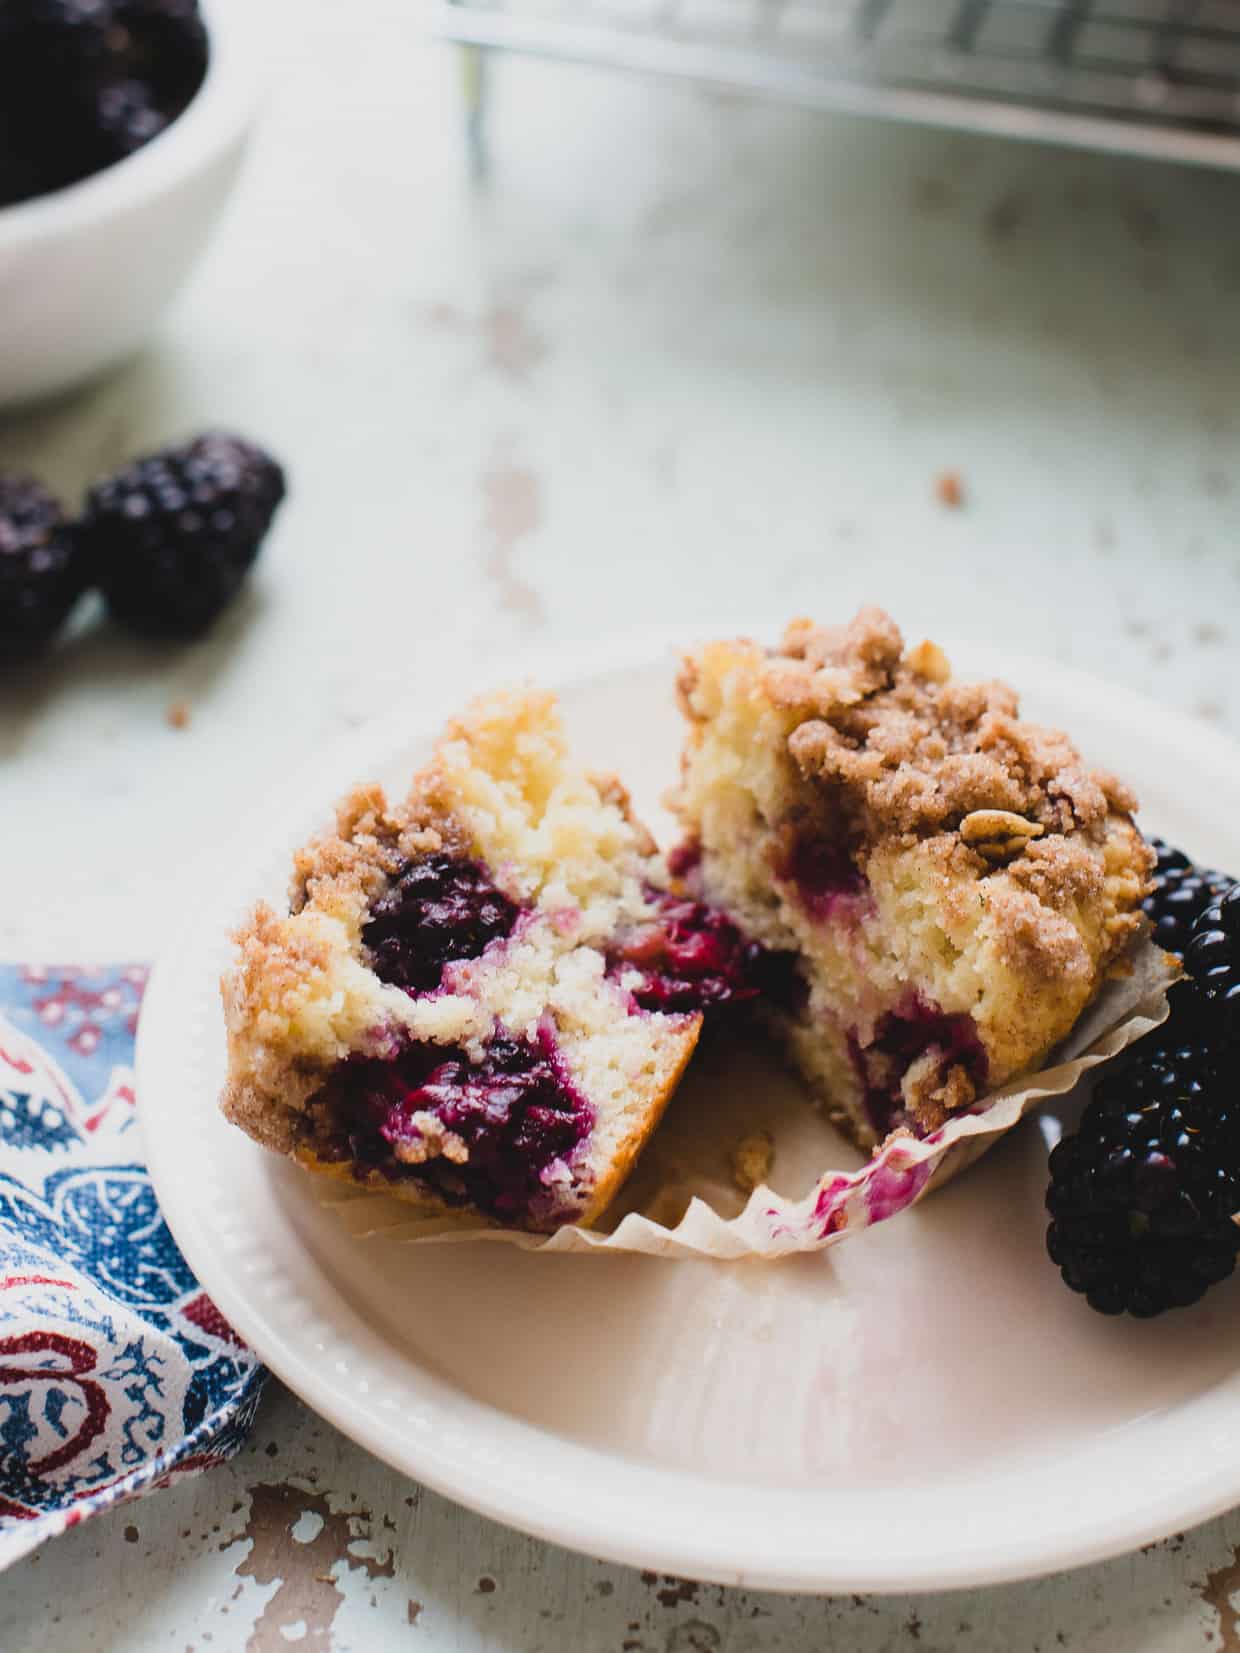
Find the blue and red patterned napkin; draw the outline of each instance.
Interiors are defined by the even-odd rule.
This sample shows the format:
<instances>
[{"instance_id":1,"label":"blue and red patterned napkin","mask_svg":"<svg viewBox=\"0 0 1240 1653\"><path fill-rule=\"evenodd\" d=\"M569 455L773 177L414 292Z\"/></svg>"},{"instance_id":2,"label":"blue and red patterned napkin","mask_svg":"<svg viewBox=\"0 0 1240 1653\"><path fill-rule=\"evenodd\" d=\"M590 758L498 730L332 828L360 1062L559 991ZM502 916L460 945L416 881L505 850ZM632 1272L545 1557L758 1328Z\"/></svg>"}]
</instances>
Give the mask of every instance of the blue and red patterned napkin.
<instances>
[{"instance_id":1,"label":"blue and red patterned napkin","mask_svg":"<svg viewBox=\"0 0 1240 1653\"><path fill-rule=\"evenodd\" d=\"M160 1213L143 1158L131 1069L135 1027L147 971L137 966L50 969L0 965L0 1569L90 1515L224 1460L240 1447L254 1416L265 1373L189 1272Z\"/></svg>"}]
</instances>

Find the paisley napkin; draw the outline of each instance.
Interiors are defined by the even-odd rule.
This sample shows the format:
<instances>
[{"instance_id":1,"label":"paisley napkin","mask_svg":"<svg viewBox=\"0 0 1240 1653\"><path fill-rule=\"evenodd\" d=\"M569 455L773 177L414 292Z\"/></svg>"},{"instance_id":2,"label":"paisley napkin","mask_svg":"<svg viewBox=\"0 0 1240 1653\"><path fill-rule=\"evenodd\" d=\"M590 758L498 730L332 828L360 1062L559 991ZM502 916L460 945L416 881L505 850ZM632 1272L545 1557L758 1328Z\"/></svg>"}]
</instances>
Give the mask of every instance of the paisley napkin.
<instances>
[{"instance_id":1,"label":"paisley napkin","mask_svg":"<svg viewBox=\"0 0 1240 1653\"><path fill-rule=\"evenodd\" d=\"M192 1276L161 1216L144 1163L131 1072L134 1034L146 973L142 966L53 969L0 964L0 1569L88 1516L227 1459L242 1444L254 1415L265 1373Z\"/></svg>"}]
</instances>

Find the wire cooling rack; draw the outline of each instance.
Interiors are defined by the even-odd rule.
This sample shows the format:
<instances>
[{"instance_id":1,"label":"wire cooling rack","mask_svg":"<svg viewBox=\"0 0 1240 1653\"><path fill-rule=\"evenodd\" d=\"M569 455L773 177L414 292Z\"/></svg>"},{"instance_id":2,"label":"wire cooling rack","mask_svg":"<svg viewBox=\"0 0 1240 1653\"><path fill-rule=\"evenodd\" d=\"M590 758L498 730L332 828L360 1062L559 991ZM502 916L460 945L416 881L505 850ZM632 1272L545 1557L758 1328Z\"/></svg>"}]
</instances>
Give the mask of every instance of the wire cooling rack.
<instances>
[{"instance_id":1,"label":"wire cooling rack","mask_svg":"<svg viewBox=\"0 0 1240 1653\"><path fill-rule=\"evenodd\" d=\"M670 75L776 96L805 105L1240 168L1240 0L433 0L438 32L473 47L502 49Z\"/></svg>"}]
</instances>

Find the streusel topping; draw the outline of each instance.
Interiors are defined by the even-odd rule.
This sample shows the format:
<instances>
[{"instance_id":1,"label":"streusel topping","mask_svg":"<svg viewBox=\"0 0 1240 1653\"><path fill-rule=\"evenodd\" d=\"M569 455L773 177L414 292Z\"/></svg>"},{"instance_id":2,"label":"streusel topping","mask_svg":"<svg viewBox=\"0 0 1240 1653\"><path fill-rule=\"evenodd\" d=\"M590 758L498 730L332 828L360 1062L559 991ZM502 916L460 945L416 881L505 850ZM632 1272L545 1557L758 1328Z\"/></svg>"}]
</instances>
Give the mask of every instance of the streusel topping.
<instances>
[{"instance_id":1,"label":"streusel topping","mask_svg":"<svg viewBox=\"0 0 1240 1653\"><path fill-rule=\"evenodd\" d=\"M788 750L801 774L830 790L835 810L853 840L870 843L883 838L921 838L956 829L980 811L1007 813L1009 838L1022 838L1044 863L1051 846L1041 836L1083 833L1098 841L1110 811L1129 812L1136 806L1132 796L1109 775L1089 769L1064 733L1020 720L1015 692L1001 682L955 682L942 652L928 643L906 653L899 629L883 611L865 607L847 626L822 628L806 620L795 620L763 668L764 685L774 705L804 716L788 738ZM980 829L962 834L967 844L989 843Z\"/></svg>"}]
</instances>

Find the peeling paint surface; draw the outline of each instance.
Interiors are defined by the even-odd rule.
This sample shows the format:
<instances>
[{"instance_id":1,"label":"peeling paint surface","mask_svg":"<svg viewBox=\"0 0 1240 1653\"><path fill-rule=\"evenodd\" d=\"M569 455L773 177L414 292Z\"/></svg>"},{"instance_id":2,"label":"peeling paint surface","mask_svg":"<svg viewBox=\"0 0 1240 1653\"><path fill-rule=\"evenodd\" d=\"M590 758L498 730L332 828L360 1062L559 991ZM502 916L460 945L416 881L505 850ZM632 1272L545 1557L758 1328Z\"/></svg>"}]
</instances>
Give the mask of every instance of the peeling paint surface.
<instances>
[{"instance_id":1,"label":"peeling paint surface","mask_svg":"<svg viewBox=\"0 0 1240 1653\"><path fill-rule=\"evenodd\" d=\"M538 591L516 571L515 557L522 542L540 528L543 516L542 489L538 476L527 467L511 463L500 457L481 476L485 536L487 541L485 571L503 609L532 624L544 619L544 602Z\"/></svg>"},{"instance_id":2,"label":"peeling paint surface","mask_svg":"<svg viewBox=\"0 0 1240 1653\"><path fill-rule=\"evenodd\" d=\"M238 1577L264 1585L277 1584L276 1592L267 1600L247 1642L246 1653L263 1653L277 1635L296 1640L310 1653L331 1653L333 1624L344 1597L332 1571L338 1567L360 1571L367 1579L392 1578L396 1567L392 1551L382 1560L356 1552L355 1543L369 1541L373 1522L369 1511L334 1512L323 1495L313 1494L288 1483L260 1483L250 1489L250 1513L241 1537L251 1545L249 1556L235 1568Z\"/></svg>"},{"instance_id":3,"label":"peeling paint surface","mask_svg":"<svg viewBox=\"0 0 1240 1653\"><path fill-rule=\"evenodd\" d=\"M856 1653L1240 1653L1240 1513L1109 1563L1059 1577L984 1591L886 1598L872 1595L825 1598L750 1592L592 1561L505 1530L409 1483L357 1449L273 1382L253 1443L231 1464L70 1533L7 1575L0 1597L0 1647L7 1653L143 1653L152 1648L201 1653L365 1653L388 1646L443 1653ZM267 1439L280 1439L280 1473L273 1477Z\"/></svg>"}]
</instances>

